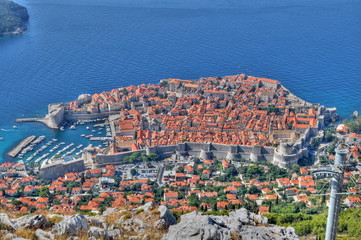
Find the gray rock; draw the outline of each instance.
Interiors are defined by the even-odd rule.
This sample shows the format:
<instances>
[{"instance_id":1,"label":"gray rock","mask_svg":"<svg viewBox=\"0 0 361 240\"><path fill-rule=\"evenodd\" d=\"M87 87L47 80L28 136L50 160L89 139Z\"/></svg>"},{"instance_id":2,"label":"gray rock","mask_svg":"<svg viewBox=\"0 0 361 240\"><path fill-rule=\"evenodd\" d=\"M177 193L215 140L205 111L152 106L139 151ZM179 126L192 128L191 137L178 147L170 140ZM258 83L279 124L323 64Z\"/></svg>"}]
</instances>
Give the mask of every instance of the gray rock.
<instances>
[{"instance_id":1,"label":"gray rock","mask_svg":"<svg viewBox=\"0 0 361 240\"><path fill-rule=\"evenodd\" d=\"M117 208L107 208L102 214L102 216L107 216L112 214L116 212L117 212L121 211Z\"/></svg>"},{"instance_id":2,"label":"gray rock","mask_svg":"<svg viewBox=\"0 0 361 240\"><path fill-rule=\"evenodd\" d=\"M255 215L253 218L254 222L258 224L262 224L263 225L268 224L268 218L260 215Z\"/></svg>"},{"instance_id":3,"label":"gray rock","mask_svg":"<svg viewBox=\"0 0 361 240\"><path fill-rule=\"evenodd\" d=\"M3 240L12 240L17 238L17 235L11 233L7 233L3 238Z\"/></svg>"},{"instance_id":4,"label":"gray rock","mask_svg":"<svg viewBox=\"0 0 361 240\"><path fill-rule=\"evenodd\" d=\"M96 227L90 227L89 232L90 236L92 236L98 239L100 238L104 238L104 237L106 234L106 230Z\"/></svg>"},{"instance_id":5,"label":"gray rock","mask_svg":"<svg viewBox=\"0 0 361 240\"><path fill-rule=\"evenodd\" d=\"M103 223L95 219L93 219L89 217L84 217L86 218L89 225L90 226L92 226L101 227L99 228L103 227Z\"/></svg>"},{"instance_id":6,"label":"gray rock","mask_svg":"<svg viewBox=\"0 0 361 240\"><path fill-rule=\"evenodd\" d=\"M154 204L153 202L149 202L135 209L136 210L142 209L146 212L148 212L153 209L154 205Z\"/></svg>"},{"instance_id":7,"label":"gray rock","mask_svg":"<svg viewBox=\"0 0 361 240\"><path fill-rule=\"evenodd\" d=\"M13 219L16 229L25 228L43 229L47 228L51 226L51 224L46 218L44 215L26 215L28 216L24 216L17 219Z\"/></svg>"},{"instance_id":8,"label":"gray rock","mask_svg":"<svg viewBox=\"0 0 361 240\"><path fill-rule=\"evenodd\" d=\"M76 214L78 215L70 216L66 216L61 222L57 223L53 226L52 233L56 235L66 235L73 236L78 235L83 232L87 232L89 229L89 225L86 218L82 215L80 214Z\"/></svg>"},{"instance_id":9,"label":"gray rock","mask_svg":"<svg viewBox=\"0 0 361 240\"><path fill-rule=\"evenodd\" d=\"M188 214L182 215L180 223L170 226L167 234L163 238L163 240L183 239L192 240L204 240L208 239L217 240L222 240L238 238L239 239L268 240L268 239L281 240L291 239L294 240L298 238L293 228L287 228L275 226L267 226L268 219L259 215L253 213L249 213L246 209L240 209L230 213L229 216L213 216L198 212L193 212ZM256 224L260 224L264 226L256 226Z\"/></svg>"},{"instance_id":10,"label":"gray rock","mask_svg":"<svg viewBox=\"0 0 361 240\"><path fill-rule=\"evenodd\" d=\"M1 224L2 228L6 228L8 230L16 230L16 228L15 224L8 215L4 213L0 213L0 226Z\"/></svg>"},{"instance_id":11,"label":"gray rock","mask_svg":"<svg viewBox=\"0 0 361 240\"><path fill-rule=\"evenodd\" d=\"M210 216L203 213L197 212L196 211L191 213L187 214L181 216L181 220L178 224L170 226L167 234L162 238L165 240L181 239L194 240L203 239L222 240L231 239L230 230L221 226L216 223L221 221L219 219L215 220Z\"/></svg>"},{"instance_id":12,"label":"gray rock","mask_svg":"<svg viewBox=\"0 0 361 240\"><path fill-rule=\"evenodd\" d=\"M158 207L158 211L160 212L160 221L157 221L155 224L156 227L160 229L166 229L171 225L173 225L177 223L175 218L173 214L169 211L167 207L163 205L162 205Z\"/></svg>"},{"instance_id":13,"label":"gray rock","mask_svg":"<svg viewBox=\"0 0 361 240\"><path fill-rule=\"evenodd\" d=\"M37 229L35 232L35 234L38 240L53 240L55 239L54 235L50 232L47 232L40 229Z\"/></svg>"},{"instance_id":14,"label":"gray rock","mask_svg":"<svg viewBox=\"0 0 361 240\"><path fill-rule=\"evenodd\" d=\"M125 221L124 221L122 226L125 230L130 231L143 232L146 228L150 228L150 226L141 220L137 218L131 218Z\"/></svg>"}]
</instances>

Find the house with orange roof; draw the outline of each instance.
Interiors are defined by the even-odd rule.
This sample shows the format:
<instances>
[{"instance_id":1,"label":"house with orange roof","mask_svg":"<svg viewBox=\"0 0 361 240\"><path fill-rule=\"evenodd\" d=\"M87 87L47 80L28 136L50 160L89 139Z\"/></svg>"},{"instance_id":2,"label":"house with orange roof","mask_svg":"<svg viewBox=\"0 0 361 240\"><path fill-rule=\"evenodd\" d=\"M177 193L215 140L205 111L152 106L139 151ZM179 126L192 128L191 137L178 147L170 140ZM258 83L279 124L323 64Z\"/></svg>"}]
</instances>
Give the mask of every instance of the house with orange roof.
<instances>
[{"instance_id":1,"label":"house with orange roof","mask_svg":"<svg viewBox=\"0 0 361 240\"><path fill-rule=\"evenodd\" d=\"M269 206L261 206L260 205L258 214L262 215L267 214L269 214Z\"/></svg>"},{"instance_id":2,"label":"house with orange roof","mask_svg":"<svg viewBox=\"0 0 361 240\"><path fill-rule=\"evenodd\" d=\"M171 200L172 199L178 199L179 195L178 197L178 192L165 192L164 195L164 200L167 201Z\"/></svg>"}]
</instances>

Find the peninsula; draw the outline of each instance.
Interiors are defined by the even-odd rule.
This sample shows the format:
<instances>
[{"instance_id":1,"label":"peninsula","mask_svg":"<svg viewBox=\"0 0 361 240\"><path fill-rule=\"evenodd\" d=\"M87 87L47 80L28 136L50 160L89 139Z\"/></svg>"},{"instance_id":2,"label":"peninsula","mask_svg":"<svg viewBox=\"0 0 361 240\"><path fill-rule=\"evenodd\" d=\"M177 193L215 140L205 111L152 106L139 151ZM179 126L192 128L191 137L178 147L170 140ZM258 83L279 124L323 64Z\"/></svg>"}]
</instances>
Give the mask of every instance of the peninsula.
<instances>
[{"instance_id":1,"label":"peninsula","mask_svg":"<svg viewBox=\"0 0 361 240\"><path fill-rule=\"evenodd\" d=\"M0 165L1 186L0 205L9 215L2 213L3 224L10 224L3 233L26 238L35 234L38 238L57 239L61 236L77 236L81 239L129 239L200 239L262 239L299 239L297 235L323 238L325 231L325 212L328 201L326 186L330 181L320 175L329 161L347 157L350 164L344 179L344 189L355 196L341 195L342 209L350 208L340 213L340 222L344 227L340 233L349 239L360 236L358 217L355 224L349 224L350 216L360 216L360 206L361 140L360 131L348 122L335 128L328 126L336 117L335 109L309 103L297 97L275 80L239 74L231 76L202 78L194 80L164 79L157 84L124 87L101 93L80 95L77 100L66 103L49 104L48 115L43 119L22 119L17 121L40 121L52 128L69 129L83 128L87 132L99 135L100 129L106 129L106 137L100 137L104 142L97 146L68 144L57 139L45 140L45 136L25 138L9 155L33 155L17 162L7 162ZM341 140L350 148L350 154L335 147ZM30 212L37 215L22 216Z\"/></svg>"},{"instance_id":2,"label":"peninsula","mask_svg":"<svg viewBox=\"0 0 361 240\"><path fill-rule=\"evenodd\" d=\"M8 35L12 35L19 34L23 32L27 29L26 23L29 18L29 16L26 8L15 3L9 0L0 0L0 38L1 38Z\"/></svg>"},{"instance_id":3,"label":"peninsula","mask_svg":"<svg viewBox=\"0 0 361 240\"><path fill-rule=\"evenodd\" d=\"M108 147L96 149L92 148L90 154L84 153L81 160L75 158L74 166L78 166L80 160L95 166L105 166L109 164L120 164L133 153L157 154L164 159L175 154L179 157L193 155L202 159L223 158L230 160L235 159L249 159L255 162L266 161L283 168L288 168L297 163L300 159L309 157L307 147L311 139L317 136L324 127L326 123L332 121L336 114L334 109L329 109L317 104L311 104L295 96L278 81L270 79L239 74L230 76L219 77L204 77L196 80L164 79L158 84L145 84L114 89L109 92L104 92L91 95L82 93L76 101L65 103L50 104L47 117L39 119L17 119L18 122L33 121L40 121L52 128L58 128L67 123L73 124L82 121L92 121L98 119L107 119L111 132L106 140L110 140ZM44 173L54 176L63 172L58 169L72 168L72 162L67 161L65 165L57 160L54 166L51 159L43 162L42 167Z\"/></svg>"}]
</instances>

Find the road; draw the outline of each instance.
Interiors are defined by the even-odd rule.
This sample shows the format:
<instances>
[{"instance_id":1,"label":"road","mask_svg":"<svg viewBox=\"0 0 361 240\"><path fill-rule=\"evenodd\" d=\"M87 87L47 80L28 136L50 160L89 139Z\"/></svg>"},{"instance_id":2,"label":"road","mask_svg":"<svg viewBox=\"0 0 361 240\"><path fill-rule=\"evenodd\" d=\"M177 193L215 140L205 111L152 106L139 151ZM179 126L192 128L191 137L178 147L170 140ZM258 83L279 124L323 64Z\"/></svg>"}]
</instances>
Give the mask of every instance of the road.
<instances>
[{"instance_id":1,"label":"road","mask_svg":"<svg viewBox=\"0 0 361 240\"><path fill-rule=\"evenodd\" d=\"M165 168L165 166L163 163L160 167L160 168L157 178L157 182L159 187L162 187L163 185L162 181Z\"/></svg>"}]
</instances>

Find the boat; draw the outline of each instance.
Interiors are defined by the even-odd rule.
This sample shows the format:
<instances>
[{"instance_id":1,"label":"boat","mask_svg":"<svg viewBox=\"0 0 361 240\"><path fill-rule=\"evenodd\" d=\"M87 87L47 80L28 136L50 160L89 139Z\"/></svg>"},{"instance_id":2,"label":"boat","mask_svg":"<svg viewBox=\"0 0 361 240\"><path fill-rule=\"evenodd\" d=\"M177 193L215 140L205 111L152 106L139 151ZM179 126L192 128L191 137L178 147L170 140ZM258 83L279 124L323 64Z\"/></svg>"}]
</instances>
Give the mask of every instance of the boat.
<instances>
[{"instance_id":1,"label":"boat","mask_svg":"<svg viewBox=\"0 0 361 240\"><path fill-rule=\"evenodd\" d=\"M352 115L352 117L353 117L357 118L359 115L358 111L354 111Z\"/></svg>"},{"instance_id":2,"label":"boat","mask_svg":"<svg viewBox=\"0 0 361 240\"><path fill-rule=\"evenodd\" d=\"M76 129L76 126L74 124L70 126L69 129L74 130Z\"/></svg>"},{"instance_id":3,"label":"boat","mask_svg":"<svg viewBox=\"0 0 361 240\"><path fill-rule=\"evenodd\" d=\"M87 136L84 134L79 135L82 137L83 137Z\"/></svg>"},{"instance_id":4,"label":"boat","mask_svg":"<svg viewBox=\"0 0 361 240\"><path fill-rule=\"evenodd\" d=\"M60 128L61 131L64 131L65 129L64 125L63 127L62 125Z\"/></svg>"},{"instance_id":5,"label":"boat","mask_svg":"<svg viewBox=\"0 0 361 240\"><path fill-rule=\"evenodd\" d=\"M0 137L0 140L4 140L4 137Z\"/></svg>"},{"instance_id":6,"label":"boat","mask_svg":"<svg viewBox=\"0 0 361 240\"><path fill-rule=\"evenodd\" d=\"M51 140L54 142L58 141L58 139L54 138Z\"/></svg>"},{"instance_id":7,"label":"boat","mask_svg":"<svg viewBox=\"0 0 361 240\"><path fill-rule=\"evenodd\" d=\"M13 124L13 128L16 129L18 127L14 125Z\"/></svg>"},{"instance_id":8,"label":"boat","mask_svg":"<svg viewBox=\"0 0 361 240\"><path fill-rule=\"evenodd\" d=\"M91 128L88 126L85 128L88 130Z\"/></svg>"}]
</instances>

